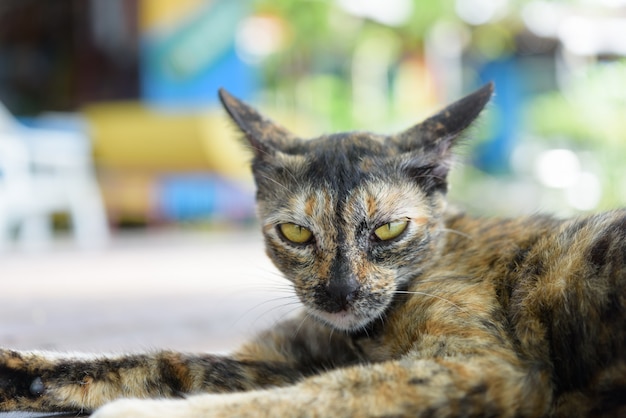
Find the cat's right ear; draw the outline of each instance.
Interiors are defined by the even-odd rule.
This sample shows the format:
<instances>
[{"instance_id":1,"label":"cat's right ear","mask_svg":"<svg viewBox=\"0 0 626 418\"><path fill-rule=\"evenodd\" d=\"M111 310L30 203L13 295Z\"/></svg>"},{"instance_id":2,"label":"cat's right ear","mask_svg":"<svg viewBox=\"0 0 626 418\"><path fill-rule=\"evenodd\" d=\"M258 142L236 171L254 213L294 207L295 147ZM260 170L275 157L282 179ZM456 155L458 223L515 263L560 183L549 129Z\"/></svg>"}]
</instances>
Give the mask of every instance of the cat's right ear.
<instances>
[{"instance_id":1,"label":"cat's right ear","mask_svg":"<svg viewBox=\"0 0 626 418\"><path fill-rule=\"evenodd\" d=\"M224 108L235 123L245 136L248 143L254 152L256 157L261 159L275 155L277 151L282 151L298 140L297 138L286 129L260 114L260 113L250 106L231 95L222 87L219 91L219 98Z\"/></svg>"}]
</instances>

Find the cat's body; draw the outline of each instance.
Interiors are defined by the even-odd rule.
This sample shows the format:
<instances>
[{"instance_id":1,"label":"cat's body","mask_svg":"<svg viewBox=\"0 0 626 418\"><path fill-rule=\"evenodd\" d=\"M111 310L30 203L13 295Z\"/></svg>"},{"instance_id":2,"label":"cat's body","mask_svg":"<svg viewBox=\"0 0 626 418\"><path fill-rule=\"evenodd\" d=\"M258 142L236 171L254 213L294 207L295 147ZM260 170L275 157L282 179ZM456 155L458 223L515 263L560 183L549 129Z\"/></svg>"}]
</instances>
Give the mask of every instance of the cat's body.
<instances>
[{"instance_id":1,"label":"cat's body","mask_svg":"<svg viewBox=\"0 0 626 418\"><path fill-rule=\"evenodd\" d=\"M618 416L626 414L626 216L626 209L567 221L537 215L513 219L482 219L446 212L445 194L451 147L459 133L473 121L492 94L489 85L402 134L390 137L359 133L333 135L308 142L297 139L224 92L221 99L256 153L253 163L260 214L268 254L289 280L305 307L305 313L272 328L228 357L167 352L109 357L79 357L0 350L0 409L91 410L117 398L188 398L168 400L125 400L114 402L97 411L97 417L364 416Z\"/></svg>"}]
</instances>

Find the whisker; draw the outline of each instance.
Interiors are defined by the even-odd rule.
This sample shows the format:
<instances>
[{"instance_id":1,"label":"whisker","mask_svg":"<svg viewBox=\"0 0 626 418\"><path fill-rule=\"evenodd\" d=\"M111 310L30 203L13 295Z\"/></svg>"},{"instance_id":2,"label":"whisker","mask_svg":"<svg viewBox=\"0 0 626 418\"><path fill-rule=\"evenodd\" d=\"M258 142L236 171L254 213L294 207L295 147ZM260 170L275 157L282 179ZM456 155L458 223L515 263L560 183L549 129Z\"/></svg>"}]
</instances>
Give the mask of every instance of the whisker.
<instances>
[{"instance_id":1,"label":"whisker","mask_svg":"<svg viewBox=\"0 0 626 418\"><path fill-rule=\"evenodd\" d=\"M292 180L294 180L295 183L299 183L299 182L294 173L290 170L288 166L284 166L286 172L288 173Z\"/></svg>"},{"instance_id":2,"label":"whisker","mask_svg":"<svg viewBox=\"0 0 626 418\"><path fill-rule=\"evenodd\" d=\"M291 192L290 191L286 186L274 179L266 175L262 177L265 178L263 179L270 181L275 184L277 185L287 192ZM293 175L292 176L293 178Z\"/></svg>"},{"instance_id":3,"label":"whisker","mask_svg":"<svg viewBox=\"0 0 626 418\"><path fill-rule=\"evenodd\" d=\"M367 327L363 327L363 331L364 331L367 337L367 338L371 338L370 337Z\"/></svg>"},{"instance_id":4,"label":"whisker","mask_svg":"<svg viewBox=\"0 0 626 418\"><path fill-rule=\"evenodd\" d=\"M260 284L256 286L249 286L245 289L241 289L244 290L248 290L248 289L256 291L278 291L285 292L294 293L294 291L293 287L287 286L281 286L280 284L268 285L264 285Z\"/></svg>"},{"instance_id":5,"label":"whisker","mask_svg":"<svg viewBox=\"0 0 626 418\"><path fill-rule=\"evenodd\" d=\"M384 326L385 324L385 318L382 312L379 312L378 315L379 320L380 320L382 325Z\"/></svg>"},{"instance_id":6,"label":"whisker","mask_svg":"<svg viewBox=\"0 0 626 418\"><path fill-rule=\"evenodd\" d=\"M253 309L259 308L260 307L269 303L275 302L283 300L289 300L289 302L286 302L280 305L273 306L268 309L264 314L264 315L282 307L294 305L299 305L302 303L295 297L282 297L280 298L274 298L270 300L257 304Z\"/></svg>"},{"instance_id":7,"label":"whisker","mask_svg":"<svg viewBox=\"0 0 626 418\"><path fill-rule=\"evenodd\" d=\"M453 306L461 311L469 314L469 311L468 311L460 306L449 300L443 297L429 293L425 292L415 291L406 291L396 290L395 293L406 294L416 294L434 298L445 302Z\"/></svg>"},{"instance_id":8,"label":"whisker","mask_svg":"<svg viewBox=\"0 0 626 418\"><path fill-rule=\"evenodd\" d=\"M258 315L254 322L258 321L261 318L278 309L293 305L300 305L300 302L295 295L291 296L287 296L274 298L260 302L248 309L238 317L235 323L239 322L243 318L248 315L255 310L265 305L279 301L286 300L292 300L292 302L286 303L282 303L279 305L272 306L264 312L262 314Z\"/></svg>"},{"instance_id":9,"label":"whisker","mask_svg":"<svg viewBox=\"0 0 626 418\"><path fill-rule=\"evenodd\" d=\"M303 316L302 314L302 319L298 326L294 332L293 337L296 338L299 333L300 330L309 317L309 315L308 311L305 310Z\"/></svg>"},{"instance_id":10,"label":"whisker","mask_svg":"<svg viewBox=\"0 0 626 418\"><path fill-rule=\"evenodd\" d=\"M397 279L398 281L403 282L408 278L407 282L410 283L415 279L415 283L425 284L426 283L432 283L444 281L449 280L465 280L469 276L459 274L453 271L447 272L442 272L437 276L432 276L425 279L413 277L414 273L410 272L403 275L398 276Z\"/></svg>"},{"instance_id":11,"label":"whisker","mask_svg":"<svg viewBox=\"0 0 626 418\"><path fill-rule=\"evenodd\" d=\"M468 239L473 240L474 238L470 235L466 233L454 229L444 228L441 230L448 233L452 233L463 237Z\"/></svg>"},{"instance_id":12,"label":"whisker","mask_svg":"<svg viewBox=\"0 0 626 418\"><path fill-rule=\"evenodd\" d=\"M277 306L271 308L259 315L252 321L252 325L256 327L257 323L273 311L280 310L284 309L290 306L294 306L293 307L282 312L272 320L270 325L263 328L272 328L289 317L292 313L301 309L301 304L293 302L295 303L288 303Z\"/></svg>"},{"instance_id":13,"label":"whisker","mask_svg":"<svg viewBox=\"0 0 626 418\"><path fill-rule=\"evenodd\" d=\"M288 310L283 313L273 321L271 328L276 326L280 322L291 316L294 312L301 311L302 306L299 302L295 303L284 304L280 306L274 308L266 312L264 315L276 309L280 308L280 309L284 308L288 306L295 306ZM260 315L255 321L255 324L261 317Z\"/></svg>"}]
</instances>

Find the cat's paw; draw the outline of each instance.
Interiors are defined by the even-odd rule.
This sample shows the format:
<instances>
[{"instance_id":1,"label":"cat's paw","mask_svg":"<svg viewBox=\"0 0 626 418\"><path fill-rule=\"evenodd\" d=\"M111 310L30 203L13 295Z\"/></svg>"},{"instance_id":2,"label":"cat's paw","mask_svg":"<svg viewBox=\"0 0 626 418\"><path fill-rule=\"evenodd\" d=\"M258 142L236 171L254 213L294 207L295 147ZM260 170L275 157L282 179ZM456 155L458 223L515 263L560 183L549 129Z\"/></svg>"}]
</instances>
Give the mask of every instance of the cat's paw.
<instances>
[{"instance_id":1,"label":"cat's paw","mask_svg":"<svg viewBox=\"0 0 626 418\"><path fill-rule=\"evenodd\" d=\"M30 406L34 408L38 403L39 398L43 395L45 388L42 378L37 372L39 369L20 353L12 350L0 349L0 410L5 411L19 409L23 409Z\"/></svg>"}]
</instances>

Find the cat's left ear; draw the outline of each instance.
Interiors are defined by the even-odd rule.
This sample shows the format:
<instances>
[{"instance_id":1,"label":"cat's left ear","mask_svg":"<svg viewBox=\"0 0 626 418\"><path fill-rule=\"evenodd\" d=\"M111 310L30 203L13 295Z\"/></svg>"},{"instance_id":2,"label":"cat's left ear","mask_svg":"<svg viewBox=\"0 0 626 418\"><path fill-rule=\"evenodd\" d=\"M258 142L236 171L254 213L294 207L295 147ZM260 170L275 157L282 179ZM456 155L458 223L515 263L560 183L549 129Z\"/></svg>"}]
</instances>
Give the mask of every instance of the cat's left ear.
<instances>
[{"instance_id":1,"label":"cat's left ear","mask_svg":"<svg viewBox=\"0 0 626 418\"><path fill-rule=\"evenodd\" d=\"M451 150L463 131L467 129L476 119L489 101L494 91L494 84L490 82L474 92L448 106L433 116L394 137L389 140L395 145L400 153L408 160L407 169L411 170L414 177L430 178L431 186L444 186L451 162L452 154Z\"/></svg>"},{"instance_id":2,"label":"cat's left ear","mask_svg":"<svg viewBox=\"0 0 626 418\"><path fill-rule=\"evenodd\" d=\"M280 151L284 151L298 141L298 138L286 129L267 118L250 106L236 98L222 88L219 91L219 97L223 106L231 118L243 133L248 143L254 152L256 157L262 159L273 156Z\"/></svg>"},{"instance_id":3,"label":"cat's left ear","mask_svg":"<svg viewBox=\"0 0 626 418\"><path fill-rule=\"evenodd\" d=\"M455 140L478 116L489 101L493 93L494 87L492 81L474 92L451 104L433 116L405 131L393 139L402 152L417 150L428 152L434 150L444 152L453 145Z\"/></svg>"}]
</instances>

